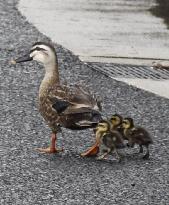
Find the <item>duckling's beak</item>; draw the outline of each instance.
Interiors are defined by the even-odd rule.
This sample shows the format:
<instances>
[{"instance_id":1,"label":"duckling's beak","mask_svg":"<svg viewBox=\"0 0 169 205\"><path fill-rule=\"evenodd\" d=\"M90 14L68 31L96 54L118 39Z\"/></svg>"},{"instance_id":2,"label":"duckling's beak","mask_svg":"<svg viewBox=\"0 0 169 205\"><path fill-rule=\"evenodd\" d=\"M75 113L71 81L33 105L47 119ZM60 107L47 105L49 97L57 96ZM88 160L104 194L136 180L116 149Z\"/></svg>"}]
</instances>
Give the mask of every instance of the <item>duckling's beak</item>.
<instances>
[{"instance_id":1,"label":"duckling's beak","mask_svg":"<svg viewBox=\"0 0 169 205\"><path fill-rule=\"evenodd\" d=\"M23 56L18 58L19 59L13 60L11 62L12 64L21 63L21 62L25 62L33 60L32 56L31 58L30 55L31 54L27 54Z\"/></svg>"},{"instance_id":2,"label":"duckling's beak","mask_svg":"<svg viewBox=\"0 0 169 205\"><path fill-rule=\"evenodd\" d=\"M97 130L97 129L98 128L94 128L93 130L95 134Z\"/></svg>"},{"instance_id":3,"label":"duckling's beak","mask_svg":"<svg viewBox=\"0 0 169 205\"><path fill-rule=\"evenodd\" d=\"M122 128L125 128L125 123L122 123Z\"/></svg>"},{"instance_id":4,"label":"duckling's beak","mask_svg":"<svg viewBox=\"0 0 169 205\"><path fill-rule=\"evenodd\" d=\"M97 133L95 132L100 131L100 127L98 126L93 129L94 133Z\"/></svg>"},{"instance_id":5,"label":"duckling's beak","mask_svg":"<svg viewBox=\"0 0 169 205\"><path fill-rule=\"evenodd\" d=\"M94 131L95 132L100 128L96 127L93 129Z\"/></svg>"}]
</instances>

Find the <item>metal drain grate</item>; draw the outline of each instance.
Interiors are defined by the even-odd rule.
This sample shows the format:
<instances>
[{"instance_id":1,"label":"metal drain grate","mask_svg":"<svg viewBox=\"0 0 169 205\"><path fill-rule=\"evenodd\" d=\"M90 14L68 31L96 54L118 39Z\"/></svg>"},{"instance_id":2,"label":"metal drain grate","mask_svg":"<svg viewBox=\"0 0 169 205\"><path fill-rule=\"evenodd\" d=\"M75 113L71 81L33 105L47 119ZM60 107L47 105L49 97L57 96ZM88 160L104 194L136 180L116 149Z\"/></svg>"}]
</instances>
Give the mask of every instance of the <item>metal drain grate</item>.
<instances>
[{"instance_id":1,"label":"metal drain grate","mask_svg":"<svg viewBox=\"0 0 169 205\"><path fill-rule=\"evenodd\" d=\"M164 70L166 69L160 70L156 70L151 67L145 66L140 66L126 65L107 63L94 63L88 62L87 64L88 66L94 68L92 69L98 70L108 76L114 78L136 78L145 79L162 80L169 79L169 70Z\"/></svg>"}]
</instances>

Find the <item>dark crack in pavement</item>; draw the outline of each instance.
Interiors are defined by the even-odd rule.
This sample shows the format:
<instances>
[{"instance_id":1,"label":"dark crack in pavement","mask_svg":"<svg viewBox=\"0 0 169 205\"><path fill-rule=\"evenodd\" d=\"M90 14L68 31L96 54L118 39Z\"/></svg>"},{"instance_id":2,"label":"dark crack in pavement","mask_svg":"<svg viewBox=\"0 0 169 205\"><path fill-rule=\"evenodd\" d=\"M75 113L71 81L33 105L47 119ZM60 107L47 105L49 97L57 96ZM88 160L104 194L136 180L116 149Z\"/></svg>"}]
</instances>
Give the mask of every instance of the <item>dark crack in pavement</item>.
<instances>
[{"instance_id":1,"label":"dark crack in pavement","mask_svg":"<svg viewBox=\"0 0 169 205\"><path fill-rule=\"evenodd\" d=\"M149 161L145 161L137 154L138 150L137 147L131 150L127 149L121 151L124 156L124 160L119 164L112 156L108 160L98 161L93 158L82 158L78 155L90 146L95 139L91 136L91 131L81 131L75 132L64 129L64 137L60 135L58 144L65 146L65 152L57 155L46 155L36 152L35 148L48 145L50 131L45 124L37 109L37 98L38 88L44 73L43 67L34 62L27 63L14 66L10 65L9 61L13 58L22 54L36 41L49 41L49 39L42 34L23 17L16 8L18 0L0 0L0 11L1 15L0 34L0 94L1 98L0 103L0 130L1 134L0 141L0 204L4 205L9 204L16 205L27 204L46 205L50 204L93 205L115 204L122 205L141 205L145 204L160 205L167 205L169 202L169 178L168 174L169 138L169 123L168 119L169 113L169 100L144 91L109 78L93 70L83 63L69 51L59 45L55 44L58 55L60 71L63 81L66 80L70 83L81 80L97 93L103 97L104 101L104 108L103 112L105 116L110 116L112 113L117 112L123 115L132 117L141 125L147 127L152 134L154 142L150 149L151 156Z\"/></svg>"}]
</instances>

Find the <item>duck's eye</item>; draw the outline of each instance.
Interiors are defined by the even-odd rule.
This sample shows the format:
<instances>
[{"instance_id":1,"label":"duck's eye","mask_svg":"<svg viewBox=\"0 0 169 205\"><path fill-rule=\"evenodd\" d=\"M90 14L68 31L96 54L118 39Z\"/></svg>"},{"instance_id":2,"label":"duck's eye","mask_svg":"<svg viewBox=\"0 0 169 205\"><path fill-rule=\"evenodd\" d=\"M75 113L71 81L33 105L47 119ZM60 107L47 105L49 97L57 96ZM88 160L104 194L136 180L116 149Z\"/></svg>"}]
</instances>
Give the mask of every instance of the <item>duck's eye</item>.
<instances>
[{"instance_id":1,"label":"duck's eye","mask_svg":"<svg viewBox=\"0 0 169 205\"><path fill-rule=\"evenodd\" d=\"M48 51L44 49L45 48L36 47L36 50L39 51Z\"/></svg>"},{"instance_id":2,"label":"duck's eye","mask_svg":"<svg viewBox=\"0 0 169 205\"><path fill-rule=\"evenodd\" d=\"M102 125L100 125L98 126L104 128L106 126Z\"/></svg>"},{"instance_id":3,"label":"duck's eye","mask_svg":"<svg viewBox=\"0 0 169 205\"><path fill-rule=\"evenodd\" d=\"M33 49L29 52L31 53L35 51L48 51L43 48L37 47Z\"/></svg>"}]
</instances>

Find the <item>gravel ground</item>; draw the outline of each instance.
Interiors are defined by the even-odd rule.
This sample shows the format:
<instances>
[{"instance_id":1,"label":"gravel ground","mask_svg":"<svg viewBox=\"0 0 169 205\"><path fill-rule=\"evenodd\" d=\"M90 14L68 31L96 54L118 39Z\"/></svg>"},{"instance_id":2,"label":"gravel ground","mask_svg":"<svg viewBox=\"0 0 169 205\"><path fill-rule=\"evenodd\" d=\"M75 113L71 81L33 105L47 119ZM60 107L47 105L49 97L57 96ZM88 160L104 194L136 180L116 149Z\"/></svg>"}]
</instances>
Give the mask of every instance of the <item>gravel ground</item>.
<instances>
[{"instance_id":1,"label":"gravel ground","mask_svg":"<svg viewBox=\"0 0 169 205\"><path fill-rule=\"evenodd\" d=\"M91 136L91 131L85 131L75 132L64 129L64 137L59 136L59 144L65 146L65 153L54 155L47 155L36 153L35 148L48 145L50 131L45 124L38 112L37 107L37 94L39 85L43 75L43 70L41 66L34 62L11 66L9 62L11 58L21 55L30 45L38 40L50 41L43 34L39 33L35 27L26 22L25 18L20 15L16 8L17 0L0 0L0 11L1 15L0 34L0 94L1 98L0 105L0 130L1 134L0 143L0 204L42 204L46 204L97 205L111 204L126 205L143 205L147 204L158 205L165 205L169 204L169 183L168 168L169 140L168 136L169 130L169 124L168 120L169 112L169 100L130 86L124 83L113 80L89 68L70 52L58 45L55 45L58 53L60 70L62 79L71 82L83 81L104 98L104 115L108 116L112 113L116 112L134 117L137 123L147 127L154 139L154 143L150 148L151 158L147 161L143 161L139 155L135 153L139 150L135 149L122 151L124 155L124 160L119 164L112 156L107 160L97 161L93 158L82 158L78 155L90 146L94 140Z\"/></svg>"}]
</instances>

